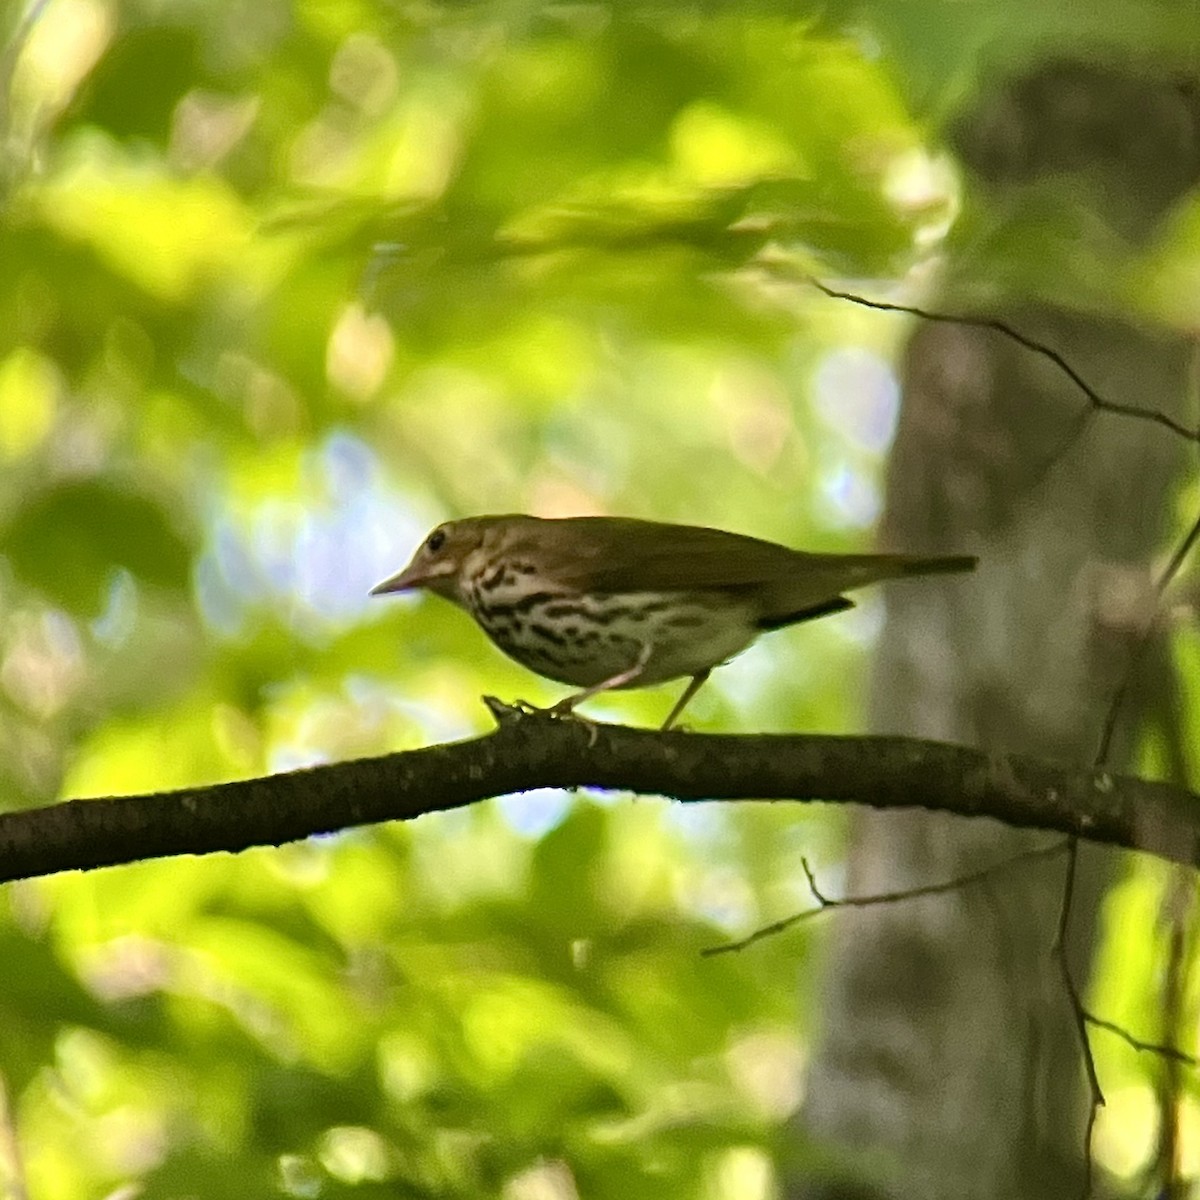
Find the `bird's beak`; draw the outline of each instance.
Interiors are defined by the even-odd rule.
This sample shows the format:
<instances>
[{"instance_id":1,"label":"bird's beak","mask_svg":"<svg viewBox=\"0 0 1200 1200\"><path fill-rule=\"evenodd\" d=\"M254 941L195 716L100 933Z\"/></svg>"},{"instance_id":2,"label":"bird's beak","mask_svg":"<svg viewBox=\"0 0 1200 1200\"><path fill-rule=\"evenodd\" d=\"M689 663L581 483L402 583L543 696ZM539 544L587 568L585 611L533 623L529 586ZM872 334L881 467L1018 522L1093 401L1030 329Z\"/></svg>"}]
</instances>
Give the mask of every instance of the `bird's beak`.
<instances>
[{"instance_id":1,"label":"bird's beak","mask_svg":"<svg viewBox=\"0 0 1200 1200\"><path fill-rule=\"evenodd\" d=\"M429 581L428 573L412 564L408 564L403 570L379 583L370 590L369 595L377 595L397 593L421 587Z\"/></svg>"}]
</instances>

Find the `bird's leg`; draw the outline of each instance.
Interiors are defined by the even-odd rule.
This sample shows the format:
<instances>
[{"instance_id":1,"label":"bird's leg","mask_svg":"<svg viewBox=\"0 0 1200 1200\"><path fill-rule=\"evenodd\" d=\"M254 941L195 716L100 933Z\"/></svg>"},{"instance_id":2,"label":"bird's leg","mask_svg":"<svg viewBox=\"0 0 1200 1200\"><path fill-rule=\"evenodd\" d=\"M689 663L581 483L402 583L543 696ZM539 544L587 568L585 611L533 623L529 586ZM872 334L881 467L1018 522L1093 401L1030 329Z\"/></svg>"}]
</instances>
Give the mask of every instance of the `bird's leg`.
<instances>
[{"instance_id":1,"label":"bird's leg","mask_svg":"<svg viewBox=\"0 0 1200 1200\"><path fill-rule=\"evenodd\" d=\"M693 675L684 691L672 709L661 728L663 732L669 730L692 698L708 678L712 669L706 669Z\"/></svg>"},{"instance_id":2,"label":"bird's leg","mask_svg":"<svg viewBox=\"0 0 1200 1200\"><path fill-rule=\"evenodd\" d=\"M645 643L640 647L636 661L632 666L599 683L567 697L552 706L548 711L557 715L572 714L576 706L600 693L627 685L637 678L646 666L652 652L652 645Z\"/></svg>"}]
</instances>

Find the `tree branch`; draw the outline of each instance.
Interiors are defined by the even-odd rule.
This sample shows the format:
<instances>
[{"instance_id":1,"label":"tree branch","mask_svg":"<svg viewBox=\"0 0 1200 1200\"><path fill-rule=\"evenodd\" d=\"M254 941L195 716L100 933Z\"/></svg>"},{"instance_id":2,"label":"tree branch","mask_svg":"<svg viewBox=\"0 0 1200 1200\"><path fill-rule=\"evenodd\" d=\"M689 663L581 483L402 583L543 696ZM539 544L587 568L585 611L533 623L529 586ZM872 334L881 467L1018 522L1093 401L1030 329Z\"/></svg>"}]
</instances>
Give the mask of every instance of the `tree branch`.
<instances>
[{"instance_id":1,"label":"tree branch","mask_svg":"<svg viewBox=\"0 0 1200 1200\"><path fill-rule=\"evenodd\" d=\"M649 731L529 713L493 703L500 725L491 734L465 741L229 783L162 793L65 802L38 809L0 814L0 882L180 854L199 854L279 844L356 825L415 817L465 806L486 798L542 787L593 787L661 795L683 801L757 799L861 803L882 809L921 807L1069 834L1145 852L1190 866L1200 865L1200 797L1178 787L1081 767L1067 767L1021 756L988 754L972 748L900 737L842 737L815 735L718 735Z\"/></svg>"}]
</instances>

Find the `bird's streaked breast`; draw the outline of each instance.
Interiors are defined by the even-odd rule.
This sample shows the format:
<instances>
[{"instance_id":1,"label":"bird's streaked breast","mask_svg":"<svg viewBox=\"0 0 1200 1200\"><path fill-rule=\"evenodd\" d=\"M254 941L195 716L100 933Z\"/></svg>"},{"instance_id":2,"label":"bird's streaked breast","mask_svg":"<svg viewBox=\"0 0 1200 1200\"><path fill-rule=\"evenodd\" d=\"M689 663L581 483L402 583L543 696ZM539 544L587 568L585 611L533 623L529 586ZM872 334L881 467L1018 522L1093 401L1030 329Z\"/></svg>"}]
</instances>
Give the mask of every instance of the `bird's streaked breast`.
<instances>
[{"instance_id":1,"label":"bird's streaked breast","mask_svg":"<svg viewBox=\"0 0 1200 1200\"><path fill-rule=\"evenodd\" d=\"M745 649L757 634L749 606L726 598L655 593L587 594L554 586L538 576L535 565L513 559L486 565L469 577L463 589L464 601L479 625L503 652L541 675L577 686L592 686L625 671L642 658L647 644L651 649L635 685L643 686L706 670Z\"/></svg>"}]
</instances>

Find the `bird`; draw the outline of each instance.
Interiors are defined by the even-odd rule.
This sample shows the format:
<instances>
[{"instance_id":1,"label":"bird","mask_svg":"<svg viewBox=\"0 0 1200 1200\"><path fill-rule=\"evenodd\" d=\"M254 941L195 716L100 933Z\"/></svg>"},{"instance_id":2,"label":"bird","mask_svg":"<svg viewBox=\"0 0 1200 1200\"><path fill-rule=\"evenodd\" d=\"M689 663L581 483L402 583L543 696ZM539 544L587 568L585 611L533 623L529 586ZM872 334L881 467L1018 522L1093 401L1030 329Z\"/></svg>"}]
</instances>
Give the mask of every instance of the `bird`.
<instances>
[{"instance_id":1,"label":"bird","mask_svg":"<svg viewBox=\"0 0 1200 1200\"><path fill-rule=\"evenodd\" d=\"M581 689L551 707L552 715L570 715L579 704L608 690L647 687L686 676L689 682L661 728L670 729L715 667L743 652L763 633L853 608L844 592L892 578L970 572L978 561L971 555L835 554L802 552L767 540L714 528L625 517L594 516L543 518L519 513L468 517L440 524L427 535L405 567L371 589L372 596L426 590L463 608L500 650L538 675Z\"/></svg>"}]
</instances>

